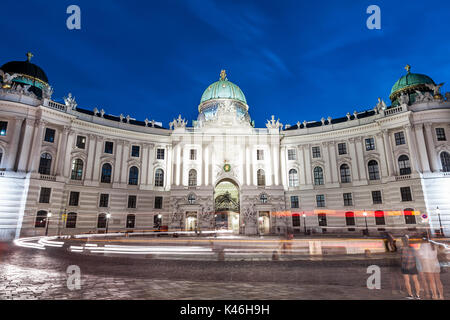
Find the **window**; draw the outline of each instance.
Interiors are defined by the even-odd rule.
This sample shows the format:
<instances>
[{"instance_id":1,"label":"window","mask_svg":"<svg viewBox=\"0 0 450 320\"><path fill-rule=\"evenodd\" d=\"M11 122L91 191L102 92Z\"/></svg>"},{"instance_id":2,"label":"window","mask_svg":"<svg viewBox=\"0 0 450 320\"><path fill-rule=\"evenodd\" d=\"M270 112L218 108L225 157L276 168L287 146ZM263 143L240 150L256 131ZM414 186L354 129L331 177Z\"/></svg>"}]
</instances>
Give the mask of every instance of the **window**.
<instances>
[{"instance_id":1,"label":"window","mask_svg":"<svg viewBox=\"0 0 450 320\"><path fill-rule=\"evenodd\" d=\"M300 225L300 215L298 214L293 214L292 217L293 227L299 227Z\"/></svg>"},{"instance_id":2,"label":"window","mask_svg":"<svg viewBox=\"0 0 450 320\"><path fill-rule=\"evenodd\" d=\"M296 150L294 149L288 149L288 160L296 160Z\"/></svg>"},{"instance_id":3,"label":"window","mask_svg":"<svg viewBox=\"0 0 450 320\"><path fill-rule=\"evenodd\" d=\"M159 215L154 215L154 229L160 229L162 224L162 217Z\"/></svg>"},{"instance_id":4,"label":"window","mask_svg":"<svg viewBox=\"0 0 450 320\"><path fill-rule=\"evenodd\" d=\"M299 200L298 196L292 196L290 197L291 201L291 208L299 208Z\"/></svg>"},{"instance_id":5,"label":"window","mask_svg":"<svg viewBox=\"0 0 450 320\"><path fill-rule=\"evenodd\" d=\"M191 204L195 204L196 200L196 198L194 194L189 194L188 199L188 203Z\"/></svg>"},{"instance_id":6,"label":"window","mask_svg":"<svg viewBox=\"0 0 450 320\"><path fill-rule=\"evenodd\" d=\"M436 135L437 141L446 141L445 131L444 128L436 128Z\"/></svg>"},{"instance_id":7,"label":"window","mask_svg":"<svg viewBox=\"0 0 450 320\"><path fill-rule=\"evenodd\" d=\"M324 183L323 173L323 169L320 167L315 167L314 170L314 184L317 185L323 185Z\"/></svg>"},{"instance_id":8,"label":"window","mask_svg":"<svg viewBox=\"0 0 450 320\"><path fill-rule=\"evenodd\" d=\"M80 149L85 149L86 143L86 137L82 136L77 136L76 143L76 147Z\"/></svg>"},{"instance_id":9,"label":"window","mask_svg":"<svg viewBox=\"0 0 450 320\"><path fill-rule=\"evenodd\" d=\"M403 202L408 201L412 201L412 196L410 187L401 187L400 190L401 194L401 198Z\"/></svg>"},{"instance_id":10,"label":"window","mask_svg":"<svg viewBox=\"0 0 450 320\"><path fill-rule=\"evenodd\" d=\"M105 143L104 153L111 154L113 154L114 144L113 142L107 141Z\"/></svg>"},{"instance_id":11,"label":"window","mask_svg":"<svg viewBox=\"0 0 450 320\"><path fill-rule=\"evenodd\" d=\"M344 206L352 206L353 204L352 197L352 193L344 193L343 196L344 202Z\"/></svg>"},{"instance_id":12,"label":"window","mask_svg":"<svg viewBox=\"0 0 450 320\"><path fill-rule=\"evenodd\" d=\"M321 154L320 147L312 147L312 154L313 158L320 158L321 156Z\"/></svg>"},{"instance_id":13,"label":"window","mask_svg":"<svg viewBox=\"0 0 450 320\"><path fill-rule=\"evenodd\" d=\"M196 160L197 158L197 150L195 149L191 149L190 152L190 160Z\"/></svg>"},{"instance_id":14,"label":"window","mask_svg":"<svg viewBox=\"0 0 450 320\"><path fill-rule=\"evenodd\" d=\"M375 211L375 219L376 225L385 225L385 215L383 211Z\"/></svg>"},{"instance_id":15,"label":"window","mask_svg":"<svg viewBox=\"0 0 450 320\"><path fill-rule=\"evenodd\" d=\"M155 186L159 187L163 187L164 185L164 171L161 169L157 169L155 173Z\"/></svg>"},{"instance_id":16,"label":"window","mask_svg":"<svg viewBox=\"0 0 450 320\"><path fill-rule=\"evenodd\" d=\"M4 150L0 149L0 168L1 166L3 155L3 151Z\"/></svg>"},{"instance_id":17,"label":"window","mask_svg":"<svg viewBox=\"0 0 450 320\"><path fill-rule=\"evenodd\" d=\"M50 202L51 188L48 188L42 187L40 193L39 203L48 203Z\"/></svg>"},{"instance_id":18,"label":"window","mask_svg":"<svg viewBox=\"0 0 450 320\"><path fill-rule=\"evenodd\" d=\"M378 162L374 160L370 160L368 163L369 180L379 180L380 178L379 171Z\"/></svg>"},{"instance_id":19,"label":"window","mask_svg":"<svg viewBox=\"0 0 450 320\"><path fill-rule=\"evenodd\" d=\"M345 215L346 221L346 225L349 226L355 226L356 222L355 224L355 219L354 212L346 212Z\"/></svg>"},{"instance_id":20,"label":"window","mask_svg":"<svg viewBox=\"0 0 450 320\"><path fill-rule=\"evenodd\" d=\"M160 160L164 160L165 154L165 149L159 149L161 148L157 149L157 159Z\"/></svg>"},{"instance_id":21,"label":"window","mask_svg":"<svg viewBox=\"0 0 450 320\"><path fill-rule=\"evenodd\" d=\"M411 169L410 164L409 157L405 155L401 155L398 159L398 163L400 171L400 175L407 175L411 174Z\"/></svg>"},{"instance_id":22,"label":"window","mask_svg":"<svg viewBox=\"0 0 450 320\"><path fill-rule=\"evenodd\" d=\"M257 160L264 160L264 150L257 150Z\"/></svg>"},{"instance_id":23,"label":"window","mask_svg":"<svg viewBox=\"0 0 450 320\"><path fill-rule=\"evenodd\" d=\"M0 121L0 136L6 136L7 130L7 128L8 122L2 121Z\"/></svg>"},{"instance_id":24,"label":"window","mask_svg":"<svg viewBox=\"0 0 450 320\"><path fill-rule=\"evenodd\" d=\"M289 172L289 186L292 187L297 187L299 184L298 178L298 174L297 170L293 169L292 168Z\"/></svg>"},{"instance_id":25,"label":"window","mask_svg":"<svg viewBox=\"0 0 450 320\"><path fill-rule=\"evenodd\" d=\"M395 142L397 146L400 145L404 145L406 143L404 133L402 132L398 132L394 134L395 140Z\"/></svg>"},{"instance_id":26,"label":"window","mask_svg":"<svg viewBox=\"0 0 450 320\"><path fill-rule=\"evenodd\" d=\"M341 155L347 154L347 150L346 143L339 143L338 146L338 154Z\"/></svg>"},{"instance_id":27,"label":"window","mask_svg":"<svg viewBox=\"0 0 450 320\"><path fill-rule=\"evenodd\" d=\"M71 191L70 193L69 200L69 206L78 206L79 204L79 202L80 192Z\"/></svg>"},{"instance_id":28,"label":"window","mask_svg":"<svg viewBox=\"0 0 450 320\"><path fill-rule=\"evenodd\" d=\"M72 163L72 168L71 179L74 180L82 180L83 172L83 161L80 159L74 159Z\"/></svg>"},{"instance_id":29,"label":"window","mask_svg":"<svg viewBox=\"0 0 450 320\"><path fill-rule=\"evenodd\" d=\"M263 194L260 195L260 200L261 204L266 204L268 201L268 197L267 195L263 193Z\"/></svg>"},{"instance_id":30,"label":"window","mask_svg":"<svg viewBox=\"0 0 450 320\"><path fill-rule=\"evenodd\" d=\"M405 221L406 224L416 224L416 219L414 209L410 208L406 208L408 209L404 209L404 213Z\"/></svg>"},{"instance_id":31,"label":"window","mask_svg":"<svg viewBox=\"0 0 450 320\"><path fill-rule=\"evenodd\" d=\"M157 196L155 198L155 203L154 208L157 209L162 209L163 205L163 197Z\"/></svg>"},{"instance_id":32,"label":"window","mask_svg":"<svg viewBox=\"0 0 450 320\"><path fill-rule=\"evenodd\" d=\"M257 172L257 185L260 186L265 186L265 175L264 170L260 169Z\"/></svg>"},{"instance_id":33,"label":"window","mask_svg":"<svg viewBox=\"0 0 450 320\"><path fill-rule=\"evenodd\" d=\"M70 212L72 213L68 213L66 223L66 228L76 228L77 214L78 213Z\"/></svg>"},{"instance_id":34,"label":"window","mask_svg":"<svg viewBox=\"0 0 450 320\"><path fill-rule=\"evenodd\" d=\"M318 217L319 226L327 226L327 218L325 213L320 213L319 212Z\"/></svg>"},{"instance_id":35,"label":"window","mask_svg":"<svg viewBox=\"0 0 450 320\"><path fill-rule=\"evenodd\" d=\"M47 216L47 212L42 210L40 211L38 211L36 216L35 223L35 228L45 228L46 226Z\"/></svg>"},{"instance_id":36,"label":"window","mask_svg":"<svg viewBox=\"0 0 450 320\"><path fill-rule=\"evenodd\" d=\"M107 221L106 214L104 213L100 213L98 216L97 224L97 228L99 229L103 229L106 228Z\"/></svg>"},{"instance_id":37,"label":"window","mask_svg":"<svg viewBox=\"0 0 450 320\"><path fill-rule=\"evenodd\" d=\"M45 133L44 141L52 143L54 143L55 136L55 132L56 132L54 129L46 128Z\"/></svg>"},{"instance_id":38,"label":"window","mask_svg":"<svg viewBox=\"0 0 450 320\"><path fill-rule=\"evenodd\" d=\"M341 164L340 171L341 179L341 183L350 183L351 181L351 176L350 169L349 165L345 164L343 164L342 166Z\"/></svg>"},{"instance_id":39,"label":"window","mask_svg":"<svg viewBox=\"0 0 450 320\"><path fill-rule=\"evenodd\" d=\"M382 204L382 196L381 191L372 191L372 194L373 204Z\"/></svg>"},{"instance_id":40,"label":"window","mask_svg":"<svg viewBox=\"0 0 450 320\"><path fill-rule=\"evenodd\" d=\"M41 155L40 162L38 171L40 174L49 175L50 175L51 169L52 156L48 153L44 153Z\"/></svg>"},{"instance_id":41,"label":"window","mask_svg":"<svg viewBox=\"0 0 450 320\"><path fill-rule=\"evenodd\" d=\"M323 195L316 195L316 201L317 207L325 207L325 196Z\"/></svg>"},{"instance_id":42,"label":"window","mask_svg":"<svg viewBox=\"0 0 450 320\"><path fill-rule=\"evenodd\" d=\"M440 156L441 159L442 169L443 172L450 172L450 154L447 152L442 152Z\"/></svg>"},{"instance_id":43,"label":"window","mask_svg":"<svg viewBox=\"0 0 450 320\"><path fill-rule=\"evenodd\" d=\"M137 167L133 166L129 169L129 180L128 184L131 185L138 185L139 169Z\"/></svg>"},{"instance_id":44,"label":"window","mask_svg":"<svg viewBox=\"0 0 450 320\"><path fill-rule=\"evenodd\" d=\"M133 145L132 147L131 156L134 157L140 157L140 146Z\"/></svg>"},{"instance_id":45,"label":"window","mask_svg":"<svg viewBox=\"0 0 450 320\"><path fill-rule=\"evenodd\" d=\"M101 182L104 183L111 183L112 169L112 165L108 163L105 163L102 167L101 178Z\"/></svg>"},{"instance_id":46,"label":"window","mask_svg":"<svg viewBox=\"0 0 450 320\"><path fill-rule=\"evenodd\" d=\"M127 214L126 224L126 228L135 228L135 220L136 218L134 214L129 214L128 216Z\"/></svg>"},{"instance_id":47,"label":"window","mask_svg":"<svg viewBox=\"0 0 450 320\"><path fill-rule=\"evenodd\" d=\"M137 206L137 196L135 195L129 195L128 198L128 208L133 209L135 209Z\"/></svg>"},{"instance_id":48,"label":"window","mask_svg":"<svg viewBox=\"0 0 450 320\"><path fill-rule=\"evenodd\" d=\"M108 207L109 201L109 194L100 194L100 198L99 207Z\"/></svg>"},{"instance_id":49,"label":"window","mask_svg":"<svg viewBox=\"0 0 450 320\"><path fill-rule=\"evenodd\" d=\"M367 138L366 140L365 138L365 143L366 151L376 150L375 149L375 145L374 138Z\"/></svg>"},{"instance_id":50,"label":"window","mask_svg":"<svg viewBox=\"0 0 450 320\"><path fill-rule=\"evenodd\" d=\"M189 187L193 187L197 186L197 171L195 169L191 169L189 172L188 179L188 185Z\"/></svg>"}]
</instances>

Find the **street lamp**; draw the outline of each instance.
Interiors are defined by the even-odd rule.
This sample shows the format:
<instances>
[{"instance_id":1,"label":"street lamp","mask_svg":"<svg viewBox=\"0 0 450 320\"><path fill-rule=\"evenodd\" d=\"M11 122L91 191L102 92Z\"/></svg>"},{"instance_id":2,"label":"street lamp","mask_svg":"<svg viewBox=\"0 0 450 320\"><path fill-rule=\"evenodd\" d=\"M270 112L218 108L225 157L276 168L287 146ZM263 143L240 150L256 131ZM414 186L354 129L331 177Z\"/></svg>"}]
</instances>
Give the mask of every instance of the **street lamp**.
<instances>
[{"instance_id":1,"label":"street lamp","mask_svg":"<svg viewBox=\"0 0 450 320\"><path fill-rule=\"evenodd\" d=\"M303 215L304 225L304 234L306 235L307 234L306 221L306 215L304 212L303 214L302 217Z\"/></svg>"},{"instance_id":2,"label":"street lamp","mask_svg":"<svg viewBox=\"0 0 450 320\"><path fill-rule=\"evenodd\" d=\"M438 216L440 227L440 233L443 238L444 236L444 232L441 220L440 211L439 207L437 207L436 210L436 212Z\"/></svg>"},{"instance_id":3,"label":"street lamp","mask_svg":"<svg viewBox=\"0 0 450 320\"><path fill-rule=\"evenodd\" d=\"M49 235L48 234L48 231L50 219L52 215L51 211L50 210L47 214L46 223L46 229L45 236Z\"/></svg>"},{"instance_id":4,"label":"street lamp","mask_svg":"<svg viewBox=\"0 0 450 320\"><path fill-rule=\"evenodd\" d=\"M368 230L367 217L367 212L365 211L364 210L363 215L365 218L365 224L366 226L365 233L367 237L369 234Z\"/></svg>"},{"instance_id":5,"label":"street lamp","mask_svg":"<svg viewBox=\"0 0 450 320\"><path fill-rule=\"evenodd\" d=\"M105 231L106 235L108 233L109 221L111 217L111 215L112 214L108 213L106 215L106 233Z\"/></svg>"}]
</instances>

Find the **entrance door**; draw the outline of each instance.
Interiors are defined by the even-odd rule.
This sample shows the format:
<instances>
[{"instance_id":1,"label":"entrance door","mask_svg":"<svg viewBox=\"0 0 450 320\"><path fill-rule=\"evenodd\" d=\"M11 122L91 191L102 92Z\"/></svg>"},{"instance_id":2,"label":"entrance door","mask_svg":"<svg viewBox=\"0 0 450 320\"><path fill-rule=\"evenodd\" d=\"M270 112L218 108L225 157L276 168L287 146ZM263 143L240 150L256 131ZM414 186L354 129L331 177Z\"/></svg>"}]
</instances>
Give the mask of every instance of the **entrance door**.
<instances>
[{"instance_id":1,"label":"entrance door","mask_svg":"<svg viewBox=\"0 0 450 320\"><path fill-rule=\"evenodd\" d=\"M270 221L269 212L265 211L261 211L263 212L259 212L259 216L258 221L259 233L262 235L271 233L270 232Z\"/></svg>"},{"instance_id":2,"label":"entrance door","mask_svg":"<svg viewBox=\"0 0 450 320\"><path fill-rule=\"evenodd\" d=\"M237 185L233 181L229 180L224 180L218 183L214 191L215 216L216 228L218 230L231 230L235 233L239 233L240 220L239 217L239 190Z\"/></svg>"},{"instance_id":3,"label":"entrance door","mask_svg":"<svg viewBox=\"0 0 450 320\"><path fill-rule=\"evenodd\" d=\"M187 212L186 215L186 231L195 231L197 224L197 212Z\"/></svg>"}]
</instances>

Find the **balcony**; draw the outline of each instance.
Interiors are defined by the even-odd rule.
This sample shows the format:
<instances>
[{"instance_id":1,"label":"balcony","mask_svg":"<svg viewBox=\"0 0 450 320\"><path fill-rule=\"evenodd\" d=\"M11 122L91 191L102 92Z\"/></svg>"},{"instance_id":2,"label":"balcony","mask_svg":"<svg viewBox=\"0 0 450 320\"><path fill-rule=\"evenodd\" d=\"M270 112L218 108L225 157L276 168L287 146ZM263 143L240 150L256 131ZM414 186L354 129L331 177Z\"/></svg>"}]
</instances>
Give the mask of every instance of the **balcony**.
<instances>
[{"instance_id":1,"label":"balcony","mask_svg":"<svg viewBox=\"0 0 450 320\"><path fill-rule=\"evenodd\" d=\"M397 176L395 177L396 181L402 181L411 179L411 175L399 175L401 176Z\"/></svg>"},{"instance_id":2,"label":"balcony","mask_svg":"<svg viewBox=\"0 0 450 320\"><path fill-rule=\"evenodd\" d=\"M40 180L49 181L56 181L56 176L50 175L40 174L39 180L40 178Z\"/></svg>"}]
</instances>

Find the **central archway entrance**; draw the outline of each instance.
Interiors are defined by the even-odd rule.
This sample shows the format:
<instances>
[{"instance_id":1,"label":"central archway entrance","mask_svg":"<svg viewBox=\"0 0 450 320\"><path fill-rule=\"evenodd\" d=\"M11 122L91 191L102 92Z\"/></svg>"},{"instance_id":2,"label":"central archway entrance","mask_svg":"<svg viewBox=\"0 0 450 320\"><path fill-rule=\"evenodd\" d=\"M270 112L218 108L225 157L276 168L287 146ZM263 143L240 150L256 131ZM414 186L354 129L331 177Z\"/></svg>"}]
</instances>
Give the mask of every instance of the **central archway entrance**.
<instances>
[{"instance_id":1,"label":"central archway entrance","mask_svg":"<svg viewBox=\"0 0 450 320\"><path fill-rule=\"evenodd\" d=\"M216 186L214 190L215 226L215 230L231 230L235 233L239 234L240 218L239 216L240 208L239 186L233 181L229 179L224 179L219 182Z\"/></svg>"}]
</instances>

